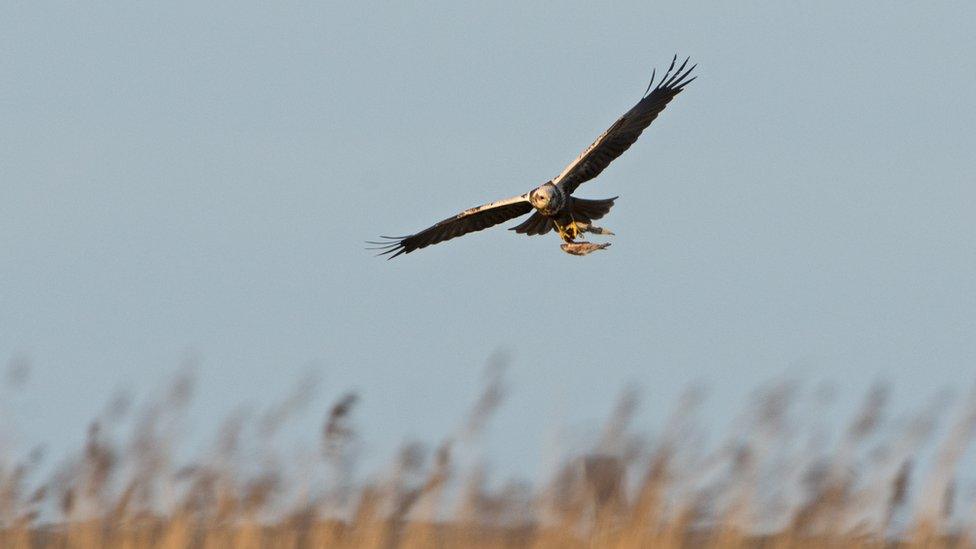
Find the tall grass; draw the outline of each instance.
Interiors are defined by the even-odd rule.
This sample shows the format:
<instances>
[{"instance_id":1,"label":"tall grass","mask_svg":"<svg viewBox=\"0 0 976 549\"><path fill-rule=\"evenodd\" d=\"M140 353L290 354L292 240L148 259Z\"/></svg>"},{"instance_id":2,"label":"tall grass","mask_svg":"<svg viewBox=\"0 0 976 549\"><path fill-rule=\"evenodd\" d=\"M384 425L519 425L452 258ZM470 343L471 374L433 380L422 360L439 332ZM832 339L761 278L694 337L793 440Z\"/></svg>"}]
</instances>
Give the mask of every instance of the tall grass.
<instances>
[{"instance_id":1,"label":"tall grass","mask_svg":"<svg viewBox=\"0 0 976 549\"><path fill-rule=\"evenodd\" d=\"M948 408L941 397L915 413L892 414L889 388L879 384L869 391L859 409L839 431L819 418L827 397L793 382L761 387L721 442L707 445L700 420L702 392L688 390L656 438L633 433L630 425L639 404L639 394L627 391L620 398L593 446L567 455L553 472L533 483L491 483L483 469L455 460L456 449L477 437L504 398L500 369L494 366L468 416L460 418L458 431L429 449L420 443L405 443L388 467L372 474L354 474L363 450L354 419L359 402L356 394L343 395L327 410L313 451L286 453L267 442L309 397L301 390L261 415L234 415L225 421L210 449L185 462L181 459L179 422L190 401L192 378L178 375L164 395L137 408L121 399L90 426L84 446L55 466L45 465L40 453L7 448L0 458L0 547L244 547L622 547L894 547L898 546L959 547L976 545L976 508L971 490L961 490L957 470L976 429L976 393ZM23 371L12 371L7 384L22 383ZM128 416L129 432L116 433L120 418Z\"/></svg>"}]
</instances>

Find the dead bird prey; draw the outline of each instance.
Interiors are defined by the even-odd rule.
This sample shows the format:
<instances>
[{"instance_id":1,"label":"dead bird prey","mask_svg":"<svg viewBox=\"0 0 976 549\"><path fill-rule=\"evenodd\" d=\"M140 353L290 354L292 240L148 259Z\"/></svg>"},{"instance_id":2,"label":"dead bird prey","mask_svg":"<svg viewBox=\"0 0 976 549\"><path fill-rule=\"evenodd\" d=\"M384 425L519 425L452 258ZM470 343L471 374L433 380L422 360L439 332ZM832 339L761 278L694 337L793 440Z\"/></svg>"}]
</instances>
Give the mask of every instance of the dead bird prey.
<instances>
[{"instance_id":1,"label":"dead bird prey","mask_svg":"<svg viewBox=\"0 0 976 549\"><path fill-rule=\"evenodd\" d=\"M561 249L567 253L580 256L586 255L594 251L604 249L612 245L609 242L600 244L591 243L589 242L582 241L580 242L566 242L561 245Z\"/></svg>"},{"instance_id":2,"label":"dead bird prey","mask_svg":"<svg viewBox=\"0 0 976 549\"><path fill-rule=\"evenodd\" d=\"M543 235L554 228L565 242L561 248L572 255L585 255L610 245L575 241L584 233L612 235L610 231L591 224L609 212L617 197L600 200L583 199L571 196L579 185L596 177L614 160L629 148L671 100L697 77L688 78L696 65L685 70L688 59L675 71L676 55L668 70L655 87L655 74L641 100L622 116L577 158L555 178L525 194L471 208L412 235L401 237L383 237L387 242L369 242L379 245L380 255L392 254L388 259L469 233L479 231L533 211L532 215L521 224L510 229L525 235Z\"/></svg>"}]
</instances>

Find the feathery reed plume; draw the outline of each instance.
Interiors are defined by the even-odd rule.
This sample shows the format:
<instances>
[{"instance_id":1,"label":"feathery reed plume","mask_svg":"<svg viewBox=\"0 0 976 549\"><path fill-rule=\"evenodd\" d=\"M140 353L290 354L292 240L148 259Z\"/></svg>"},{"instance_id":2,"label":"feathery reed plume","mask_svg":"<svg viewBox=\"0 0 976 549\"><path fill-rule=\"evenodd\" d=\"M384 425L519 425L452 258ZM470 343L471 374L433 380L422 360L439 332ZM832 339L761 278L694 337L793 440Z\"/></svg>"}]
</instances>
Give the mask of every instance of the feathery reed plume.
<instances>
[{"instance_id":1,"label":"feathery reed plume","mask_svg":"<svg viewBox=\"0 0 976 549\"><path fill-rule=\"evenodd\" d=\"M976 390L968 397L929 457L947 399L940 395L918 412L891 417L892 395L886 384L875 384L844 428L834 429L820 418L828 400L819 389L810 396L800 382L776 382L757 391L726 437L712 445L699 425L704 395L700 387L686 391L656 437L632 433L640 401L638 390L628 389L618 399L593 446L577 449L538 482L492 480L484 461L466 465L463 453L485 436L490 419L508 391L503 374L507 358L497 354L489 361L481 391L471 408L436 446L405 442L386 471L360 478L354 471L363 449L351 417L359 404L358 393L343 393L326 411L316 448L289 455L273 439L283 424L314 403L309 379L261 414L241 409L222 422L207 452L195 457L178 448L186 433L183 418L193 392L193 376L183 372L160 396L135 407L123 393L91 424L82 447L53 466L44 466L40 449L23 454L5 440L0 447L0 547L200 547L378 547L539 547L790 547L855 546L862 547L971 546L976 539L975 498L963 459L976 429Z\"/></svg>"},{"instance_id":2,"label":"feathery reed plume","mask_svg":"<svg viewBox=\"0 0 976 549\"><path fill-rule=\"evenodd\" d=\"M944 440L940 444L936 458L936 463L924 485L920 495L919 506L914 517L913 538L920 543L928 543L941 534L940 525L945 524L950 517L954 495L953 478L959 461L969 446L976 431L976 386L963 403L963 409Z\"/></svg>"}]
</instances>

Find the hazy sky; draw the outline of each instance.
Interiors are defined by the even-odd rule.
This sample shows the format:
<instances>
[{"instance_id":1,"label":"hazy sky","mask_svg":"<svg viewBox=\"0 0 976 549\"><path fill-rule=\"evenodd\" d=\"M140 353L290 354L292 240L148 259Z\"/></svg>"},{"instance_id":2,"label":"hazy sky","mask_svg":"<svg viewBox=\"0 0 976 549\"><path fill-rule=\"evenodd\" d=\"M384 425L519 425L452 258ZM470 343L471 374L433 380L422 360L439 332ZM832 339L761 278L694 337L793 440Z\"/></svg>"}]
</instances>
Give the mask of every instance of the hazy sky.
<instances>
[{"instance_id":1,"label":"hazy sky","mask_svg":"<svg viewBox=\"0 0 976 549\"><path fill-rule=\"evenodd\" d=\"M715 411L737 411L757 384L785 374L836 381L851 401L879 376L890 379L907 408L946 386L968 388L976 378L976 107L976 3L794 3L785 2L580 4L426 2L420 5L234 2L3 2L0 17L0 359L30 357L33 377L10 404L22 438L74 442L116 389L151 390L192 356L200 380L194 417L203 429L242 401L264 405L280 398L309 370L322 376L321 404L305 421L315 430L327 401L348 388L362 391L357 423L378 453L410 435L434 440L453 429L478 392L485 359L500 348L510 353L509 398L494 423L489 443L499 462L533 470L542 440L557 426L587 426L606 416L621 388L636 383L647 395L641 425L655 426L689 382L707 382ZM693 57L699 76L622 158L577 193L588 198L621 197L603 225L616 232L611 249L581 258L563 254L556 236L526 237L497 228L385 262L365 251L363 241L381 234L408 234L470 206L524 192L552 177L641 95L653 68L664 69L674 53Z\"/></svg>"}]
</instances>

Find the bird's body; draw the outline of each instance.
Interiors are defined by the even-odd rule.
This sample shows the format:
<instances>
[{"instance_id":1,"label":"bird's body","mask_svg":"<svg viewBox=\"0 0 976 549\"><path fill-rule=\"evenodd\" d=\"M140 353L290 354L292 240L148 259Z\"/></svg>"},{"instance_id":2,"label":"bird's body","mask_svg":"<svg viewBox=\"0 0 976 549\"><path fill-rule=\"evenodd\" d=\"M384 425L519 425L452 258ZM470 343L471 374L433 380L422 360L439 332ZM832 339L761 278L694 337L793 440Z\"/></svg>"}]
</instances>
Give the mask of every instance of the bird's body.
<instances>
[{"instance_id":1,"label":"bird's body","mask_svg":"<svg viewBox=\"0 0 976 549\"><path fill-rule=\"evenodd\" d=\"M601 201L586 200L567 195L560 187L549 181L528 193L528 199L538 215L537 221L544 221L546 226L551 225L566 243L572 243L585 232L591 232L597 234L613 234L604 229L592 226L590 222L601 217L608 211L616 197ZM520 230L521 225L512 229L522 233L535 234L526 230ZM530 217L524 225L532 226L534 218Z\"/></svg>"},{"instance_id":2,"label":"bird's body","mask_svg":"<svg viewBox=\"0 0 976 549\"><path fill-rule=\"evenodd\" d=\"M383 237L389 241L380 243L382 251L380 255L392 254L391 258L472 232L478 231L532 212L531 216L511 230L528 235L541 235L555 229L564 242L561 249L573 255L585 255L593 251L606 248L610 244L595 244L575 241L584 233L612 235L608 230L592 225L592 221L600 219L608 213L617 197L601 200L582 199L571 195L579 185L595 177L634 143L642 132L683 88L696 78L688 78L695 66L685 70L688 60L672 73L677 57L653 91L654 78L653 74L648 90L639 102L619 119L555 178L524 194L466 210L415 234L403 237Z\"/></svg>"}]
</instances>

